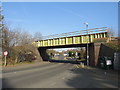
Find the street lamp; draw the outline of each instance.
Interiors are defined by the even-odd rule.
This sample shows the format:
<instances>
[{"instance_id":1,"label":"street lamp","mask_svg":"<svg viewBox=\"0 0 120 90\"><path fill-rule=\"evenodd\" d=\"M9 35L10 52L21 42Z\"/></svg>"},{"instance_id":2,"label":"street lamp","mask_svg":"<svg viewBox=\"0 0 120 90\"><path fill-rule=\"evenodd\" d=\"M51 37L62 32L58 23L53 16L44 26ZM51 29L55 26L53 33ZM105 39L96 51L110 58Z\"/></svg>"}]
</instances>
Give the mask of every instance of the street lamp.
<instances>
[{"instance_id":1,"label":"street lamp","mask_svg":"<svg viewBox=\"0 0 120 90\"><path fill-rule=\"evenodd\" d=\"M88 35L88 23L87 22L83 23L87 26L86 27L87 39L86 37L87 45L87 66L89 66L89 58L88 45L89 38Z\"/></svg>"}]
</instances>

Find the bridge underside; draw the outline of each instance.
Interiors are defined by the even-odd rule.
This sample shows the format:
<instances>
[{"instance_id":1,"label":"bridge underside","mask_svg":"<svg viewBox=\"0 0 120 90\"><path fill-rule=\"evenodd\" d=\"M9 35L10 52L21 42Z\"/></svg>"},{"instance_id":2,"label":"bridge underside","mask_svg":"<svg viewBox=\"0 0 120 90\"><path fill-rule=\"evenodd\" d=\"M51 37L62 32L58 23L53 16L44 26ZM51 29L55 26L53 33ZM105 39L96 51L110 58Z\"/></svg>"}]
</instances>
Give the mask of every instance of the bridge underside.
<instances>
[{"instance_id":1,"label":"bridge underside","mask_svg":"<svg viewBox=\"0 0 120 90\"><path fill-rule=\"evenodd\" d=\"M71 44L69 45L65 45L53 46L41 47L38 48L42 48L49 49L60 48L66 48L79 47L86 47L88 45L86 44ZM89 45L91 44L93 43L89 43Z\"/></svg>"},{"instance_id":2,"label":"bridge underside","mask_svg":"<svg viewBox=\"0 0 120 90\"><path fill-rule=\"evenodd\" d=\"M43 47L39 47L38 50L44 62L45 61L49 61L50 59L48 54L47 53L47 49L51 49L62 48L70 48L81 47L85 47L87 50L86 46L87 48L87 44L70 44L72 45L67 45L57 46L53 46ZM90 50L93 50L91 49L90 48L93 48L93 43L89 43L88 46L89 46L89 52L90 52L89 55L91 53ZM92 59L92 57L94 56L90 55L90 59ZM86 53L87 53L87 52L86 51Z\"/></svg>"},{"instance_id":3,"label":"bridge underside","mask_svg":"<svg viewBox=\"0 0 120 90\"><path fill-rule=\"evenodd\" d=\"M50 59L49 55L47 53L47 49L51 49L60 48L67 48L80 47L86 47L88 45L84 44L73 44L69 45L66 45L54 46L40 47L38 47L38 51L39 51L41 58L42 56L43 61L49 61ZM89 45L90 45L90 44L89 43Z\"/></svg>"},{"instance_id":4,"label":"bridge underside","mask_svg":"<svg viewBox=\"0 0 120 90\"><path fill-rule=\"evenodd\" d=\"M90 43L88 44L89 48L88 50L89 52L89 62L90 66L98 66L99 62L98 64L98 59L99 57L108 56L112 58L113 58L113 55L115 51L112 49L108 47L101 43ZM43 61L49 61L50 59L49 55L47 53L47 49L62 48L66 48L81 47L85 47L87 50L86 46L87 48L87 44L78 44L72 45L73 44L69 45L57 46L43 47L39 47L38 50L40 54L41 58L42 56ZM107 53L110 52L112 53Z\"/></svg>"}]
</instances>

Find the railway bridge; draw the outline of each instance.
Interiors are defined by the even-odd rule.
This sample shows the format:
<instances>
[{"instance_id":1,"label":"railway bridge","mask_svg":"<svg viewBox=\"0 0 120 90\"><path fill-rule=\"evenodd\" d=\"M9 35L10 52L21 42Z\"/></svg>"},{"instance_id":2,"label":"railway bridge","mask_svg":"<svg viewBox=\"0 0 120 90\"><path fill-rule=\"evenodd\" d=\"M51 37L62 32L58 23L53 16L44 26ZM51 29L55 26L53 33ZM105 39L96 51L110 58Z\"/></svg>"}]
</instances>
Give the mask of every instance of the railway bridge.
<instances>
[{"instance_id":1,"label":"railway bridge","mask_svg":"<svg viewBox=\"0 0 120 90\"><path fill-rule=\"evenodd\" d=\"M97 66L99 54L100 54L101 45L103 45L100 43L107 42L108 38L109 38L108 33L108 29L107 27L103 27L101 28L95 28L86 30L82 30L73 32L58 34L46 36L44 36L43 40L41 40L33 42L33 44L37 47L38 47L39 52L43 60L43 61L47 61L50 60L49 56L48 56L46 51L47 49L62 48L66 48L81 47L85 47L87 52L87 46L88 46L89 62L90 65L93 66Z\"/></svg>"}]
</instances>

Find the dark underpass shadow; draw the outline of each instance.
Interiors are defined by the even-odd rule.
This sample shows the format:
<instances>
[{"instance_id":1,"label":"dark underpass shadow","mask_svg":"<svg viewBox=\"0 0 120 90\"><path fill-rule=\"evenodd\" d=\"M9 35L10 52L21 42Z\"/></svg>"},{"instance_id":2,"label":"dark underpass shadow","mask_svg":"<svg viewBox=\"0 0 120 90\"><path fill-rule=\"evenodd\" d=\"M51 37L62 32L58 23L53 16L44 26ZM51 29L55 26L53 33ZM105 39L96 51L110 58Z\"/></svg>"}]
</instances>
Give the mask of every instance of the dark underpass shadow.
<instances>
[{"instance_id":1,"label":"dark underpass shadow","mask_svg":"<svg viewBox=\"0 0 120 90\"><path fill-rule=\"evenodd\" d=\"M49 62L60 63L65 63L76 64L80 64L80 61L76 61L70 60L72 61L66 60L57 60L51 59L53 60L49 60Z\"/></svg>"},{"instance_id":2,"label":"dark underpass shadow","mask_svg":"<svg viewBox=\"0 0 120 90\"><path fill-rule=\"evenodd\" d=\"M74 76L73 77L68 79L66 82L66 84L74 88L76 88L76 90L79 88L81 89L84 88L82 89L89 88L87 89L92 88L94 88L92 89L97 88L101 88L107 90L118 90L118 81L113 79L115 78L113 77L111 77L107 75L106 76L104 72L98 72L100 73L96 72L95 72L91 70L79 68L74 68L76 69L71 69L70 72L76 75Z\"/></svg>"}]
</instances>

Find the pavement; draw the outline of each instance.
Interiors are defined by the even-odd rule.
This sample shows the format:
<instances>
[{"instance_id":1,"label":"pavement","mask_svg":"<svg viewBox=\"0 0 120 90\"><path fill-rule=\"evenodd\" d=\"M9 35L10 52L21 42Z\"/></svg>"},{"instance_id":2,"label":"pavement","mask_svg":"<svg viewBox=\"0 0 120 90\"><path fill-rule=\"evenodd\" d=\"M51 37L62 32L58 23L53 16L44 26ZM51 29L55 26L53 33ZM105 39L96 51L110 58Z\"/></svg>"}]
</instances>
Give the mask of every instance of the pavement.
<instances>
[{"instance_id":1,"label":"pavement","mask_svg":"<svg viewBox=\"0 0 120 90\"><path fill-rule=\"evenodd\" d=\"M110 70L97 68L89 66L76 65L77 68L82 68L82 70L95 73L103 74L113 77L117 77L115 76L119 77L119 73L118 72L120 71L111 69Z\"/></svg>"},{"instance_id":2,"label":"pavement","mask_svg":"<svg viewBox=\"0 0 120 90\"><path fill-rule=\"evenodd\" d=\"M14 67L9 67L3 68L2 79L2 87L5 88L118 88L118 83L119 83L118 79L118 75L106 72L106 74L104 70L102 70L98 71L98 69L85 67L84 68L79 66L75 64L65 63L53 63L47 62L49 63L39 64L35 64L30 66Z\"/></svg>"}]
</instances>

